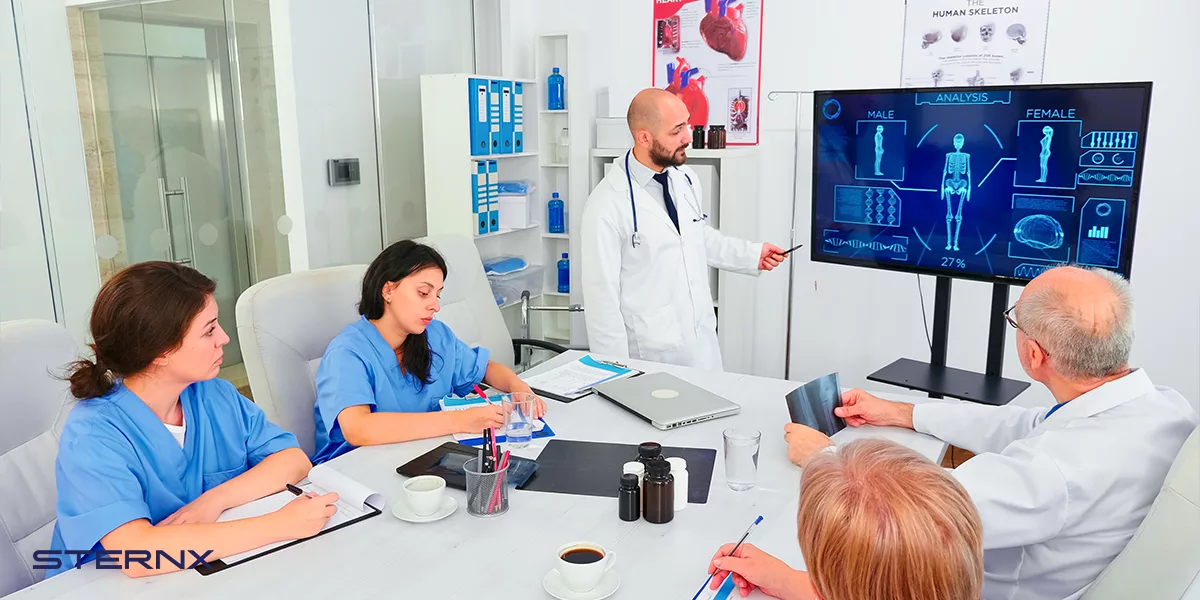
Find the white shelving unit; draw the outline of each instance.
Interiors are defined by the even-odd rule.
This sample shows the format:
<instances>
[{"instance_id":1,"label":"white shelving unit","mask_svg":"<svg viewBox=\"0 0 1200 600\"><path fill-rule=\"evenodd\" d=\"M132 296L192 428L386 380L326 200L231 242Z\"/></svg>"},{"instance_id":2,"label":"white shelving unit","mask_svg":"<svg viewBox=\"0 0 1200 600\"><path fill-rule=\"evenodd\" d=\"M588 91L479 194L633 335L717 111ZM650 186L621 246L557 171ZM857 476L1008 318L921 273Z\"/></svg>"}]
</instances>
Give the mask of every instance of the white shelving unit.
<instances>
[{"instance_id":1,"label":"white shelving unit","mask_svg":"<svg viewBox=\"0 0 1200 600\"><path fill-rule=\"evenodd\" d=\"M551 234L544 225L541 237L546 280L541 302L548 305L583 304L578 260L580 247L578 225L582 220L583 205L590 190L586 175L586 149L588 145L588 124L584 111L574 109L584 105L583 64L582 44L579 34L558 33L538 36L535 43L534 74L543 84L539 86L537 121L539 131L543 133L539 138L539 171L537 199L534 203L538 222L548 224L547 204L552 192L558 192L566 207L566 234ZM541 317L545 339L559 343L586 344L586 332L582 313L542 312ZM565 110L547 110L547 88L544 83L554 67L558 67L565 80ZM568 293L559 293L557 286L557 264L563 252L568 253L570 268L570 285ZM564 128L568 143L561 144Z\"/></svg>"},{"instance_id":2,"label":"white shelving unit","mask_svg":"<svg viewBox=\"0 0 1200 600\"><path fill-rule=\"evenodd\" d=\"M533 80L468 74L435 74L421 76L421 100L424 159L427 231L429 235L454 234L473 237L482 258L510 255L523 257L529 265L552 270L553 264L547 264L541 235L544 226L535 196L530 195L530 224L515 227L500 221L498 231L477 235L476 216L473 211L472 178L476 172L476 160L495 160L497 164L497 181L524 179L539 183L541 179L538 106L544 106L544 86ZM473 78L519 82L523 84L523 140L528 152L471 156L471 121L469 80ZM507 298L501 308L513 336L519 333L519 298ZM530 289L531 296L540 298L545 285ZM539 335L538 327L531 322L531 334Z\"/></svg>"},{"instance_id":3,"label":"white shelving unit","mask_svg":"<svg viewBox=\"0 0 1200 600\"><path fill-rule=\"evenodd\" d=\"M709 216L709 224L726 235L752 240L756 238L759 171L758 149L754 147L733 147L724 149L687 149L688 165L700 176L704 194L704 210ZM754 281L748 276L713 269L710 278L714 306L717 310L718 333L725 370L752 374L753 329L730 326L730 315L752 314L755 309ZM606 174L607 165L615 158L624 156L628 148L597 148L590 151L590 183L597 186Z\"/></svg>"}]
</instances>

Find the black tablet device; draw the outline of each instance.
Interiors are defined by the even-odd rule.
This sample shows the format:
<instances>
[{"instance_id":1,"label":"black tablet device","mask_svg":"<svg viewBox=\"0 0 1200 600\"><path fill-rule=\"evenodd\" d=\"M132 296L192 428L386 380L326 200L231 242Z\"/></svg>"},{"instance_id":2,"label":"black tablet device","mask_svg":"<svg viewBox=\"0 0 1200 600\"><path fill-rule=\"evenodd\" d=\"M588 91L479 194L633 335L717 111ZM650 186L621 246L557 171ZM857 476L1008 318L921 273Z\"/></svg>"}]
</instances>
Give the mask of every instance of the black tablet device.
<instances>
[{"instance_id":1,"label":"black tablet device","mask_svg":"<svg viewBox=\"0 0 1200 600\"><path fill-rule=\"evenodd\" d=\"M788 394L786 400L790 417L792 422L808 426L830 436L846 427L845 421L834 414L834 408L841 406L841 390L837 373L832 373L807 383Z\"/></svg>"},{"instance_id":2,"label":"black tablet device","mask_svg":"<svg viewBox=\"0 0 1200 600\"><path fill-rule=\"evenodd\" d=\"M446 442L440 446L396 468L398 474L409 477L425 475L434 475L443 478L446 482L447 486L462 490L466 490L466 479L464 465L467 460L478 457L480 449L452 442ZM510 455L509 461L508 484L521 490L538 468L536 461Z\"/></svg>"}]
</instances>

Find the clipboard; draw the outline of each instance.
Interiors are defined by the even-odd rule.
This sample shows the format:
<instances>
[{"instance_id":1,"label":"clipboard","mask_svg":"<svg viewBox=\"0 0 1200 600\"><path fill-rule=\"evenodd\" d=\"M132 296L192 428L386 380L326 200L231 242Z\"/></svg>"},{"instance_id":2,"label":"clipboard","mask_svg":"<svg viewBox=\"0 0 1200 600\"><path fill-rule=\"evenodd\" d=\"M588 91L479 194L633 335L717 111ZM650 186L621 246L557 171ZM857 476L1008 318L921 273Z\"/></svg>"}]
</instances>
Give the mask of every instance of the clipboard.
<instances>
[{"instance_id":1,"label":"clipboard","mask_svg":"<svg viewBox=\"0 0 1200 600\"><path fill-rule=\"evenodd\" d=\"M564 403L569 403L593 393L593 387L598 384L622 378L630 378L642 375L642 371L619 363L595 358L589 354L546 371L522 377L539 396L552 399ZM562 377L564 373L566 380L579 387L566 389L560 388L550 389L545 379L553 379L557 375Z\"/></svg>"},{"instance_id":2,"label":"clipboard","mask_svg":"<svg viewBox=\"0 0 1200 600\"><path fill-rule=\"evenodd\" d=\"M239 565L247 563L256 559L293 546L326 534L380 515L383 509L368 505L373 510L362 516L321 531L315 535L308 538L297 539L269 549L233 563L227 564L223 559L207 562L205 564L196 566L195 570L203 576L211 575Z\"/></svg>"}]
</instances>

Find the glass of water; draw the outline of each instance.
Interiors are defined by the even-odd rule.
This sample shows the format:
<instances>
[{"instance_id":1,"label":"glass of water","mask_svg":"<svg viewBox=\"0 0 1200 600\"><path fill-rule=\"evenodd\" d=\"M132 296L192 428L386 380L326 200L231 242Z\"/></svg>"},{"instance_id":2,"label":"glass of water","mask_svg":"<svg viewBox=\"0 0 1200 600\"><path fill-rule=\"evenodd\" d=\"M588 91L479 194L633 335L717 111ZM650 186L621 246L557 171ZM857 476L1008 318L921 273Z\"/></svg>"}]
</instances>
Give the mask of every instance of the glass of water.
<instances>
[{"instance_id":1,"label":"glass of water","mask_svg":"<svg viewBox=\"0 0 1200 600\"><path fill-rule=\"evenodd\" d=\"M728 484L731 489L737 491L744 491L753 488L756 483L757 464L760 446L761 432L755 430L731 429L723 431L724 442L726 475Z\"/></svg>"},{"instance_id":2,"label":"glass of water","mask_svg":"<svg viewBox=\"0 0 1200 600\"><path fill-rule=\"evenodd\" d=\"M504 398L503 403L505 414L505 430L506 442L513 448L524 448L532 441L536 421L533 417L536 401L536 395L524 392L517 392L508 395Z\"/></svg>"}]
</instances>

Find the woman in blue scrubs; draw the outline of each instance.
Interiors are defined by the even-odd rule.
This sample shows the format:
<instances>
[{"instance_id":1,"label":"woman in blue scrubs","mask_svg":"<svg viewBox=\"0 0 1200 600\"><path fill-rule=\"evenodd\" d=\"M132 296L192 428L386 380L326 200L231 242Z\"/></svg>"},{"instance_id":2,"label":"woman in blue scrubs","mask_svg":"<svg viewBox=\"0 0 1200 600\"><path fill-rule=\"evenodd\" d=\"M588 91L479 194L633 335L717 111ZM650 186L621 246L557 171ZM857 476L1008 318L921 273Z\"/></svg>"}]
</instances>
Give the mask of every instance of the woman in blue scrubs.
<instances>
[{"instance_id":1,"label":"woman in blue scrubs","mask_svg":"<svg viewBox=\"0 0 1200 600\"><path fill-rule=\"evenodd\" d=\"M466 346L444 323L434 320L447 269L444 259L432 248L406 239L389 246L373 261L364 274L358 321L346 327L329 345L317 371L317 400L314 408L317 452L313 462L320 464L359 446L385 444L462 433L478 433L504 425L503 409L496 404L459 411L440 412L439 400L449 394L464 396L481 382L505 392L533 392L510 368L489 360L488 349ZM534 416L541 417L546 405L538 398Z\"/></svg>"},{"instance_id":2,"label":"woman in blue scrubs","mask_svg":"<svg viewBox=\"0 0 1200 600\"><path fill-rule=\"evenodd\" d=\"M79 399L66 420L57 456L57 520L51 546L53 550L104 552L106 564L122 563L125 574L136 577L179 569L169 561L155 562L158 550L191 564L191 550L210 561L272 543L315 535L335 511L336 494L299 497L274 514L222 523L214 523L224 510L279 491L305 477L311 465L292 434L267 421L261 409L240 395L232 384L216 378L222 362L222 348L230 339L217 322L218 309L213 296L215 283L197 271L175 263L154 261L135 264L114 275L101 289L93 306L90 325L96 359L74 362L69 375L72 394ZM64 552L62 565L49 576L95 559L95 555L79 558ZM148 552L152 560L131 563L120 553L127 550Z\"/></svg>"}]
</instances>

